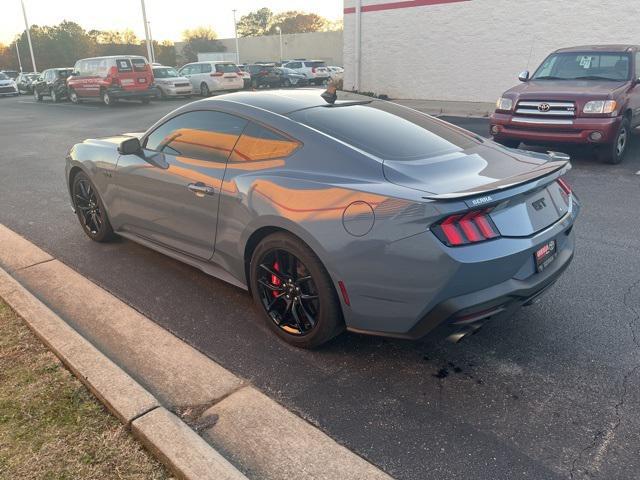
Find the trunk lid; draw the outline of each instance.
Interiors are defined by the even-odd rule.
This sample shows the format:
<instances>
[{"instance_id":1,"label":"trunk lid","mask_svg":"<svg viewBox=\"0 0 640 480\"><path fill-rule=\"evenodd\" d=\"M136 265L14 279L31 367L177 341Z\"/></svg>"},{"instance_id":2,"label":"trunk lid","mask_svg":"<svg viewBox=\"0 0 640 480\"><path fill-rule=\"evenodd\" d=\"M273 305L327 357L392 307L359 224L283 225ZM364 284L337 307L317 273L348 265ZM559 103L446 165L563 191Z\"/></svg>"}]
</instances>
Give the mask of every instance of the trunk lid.
<instances>
[{"instance_id":1,"label":"trunk lid","mask_svg":"<svg viewBox=\"0 0 640 480\"><path fill-rule=\"evenodd\" d=\"M118 81L123 90L147 90L152 83L154 79L151 68L144 58L126 58L116 59L116 66L111 76Z\"/></svg>"},{"instance_id":2,"label":"trunk lid","mask_svg":"<svg viewBox=\"0 0 640 480\"><path fill-rule=\"evenodd\" d=\"M449 201L463 201L468 208L475 210L490 206L490 216L502 236L513 237L529 236L555 223L569 211L570 205L569 197L558 183L552 181L552 174L569 167L568 157L562 154L544 154L507 149L491 143L486 143L430 159L409 161L384 161L383 167L385 176L390 182L424 192L426 199Z\"/></svg>"}]
</instances>

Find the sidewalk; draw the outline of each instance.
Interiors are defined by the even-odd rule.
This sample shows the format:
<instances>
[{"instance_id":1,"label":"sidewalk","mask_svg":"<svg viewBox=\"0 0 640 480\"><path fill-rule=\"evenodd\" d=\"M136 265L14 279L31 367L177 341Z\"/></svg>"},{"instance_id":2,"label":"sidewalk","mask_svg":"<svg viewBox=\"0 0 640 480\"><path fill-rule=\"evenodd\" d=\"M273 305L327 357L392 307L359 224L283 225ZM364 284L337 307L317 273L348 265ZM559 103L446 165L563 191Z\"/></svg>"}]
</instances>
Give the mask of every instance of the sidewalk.
<instances>
[{"instance_id":1,"label":"sidewalk","mask_svg":"<svg viewBox=\"0 0 640 480\"><path fill-rule=\"evenodd\" d=\"M305 480L309 478L321 480L391 480L387 474L341 445L314 426L286 409L241 378L236 376L120 300L25 239L0 224L0 295L27 323L36 334L92 392L162 462L180 478L204 480L239 480L247 478L270 480Z\"/></svg>"},{"instance_id":2,"label":"sidewalk","mask_svg":"<svg viewBox=\"0 0 640 480\"><path fill-rule=\"evenodd\" d=\"M393 102L433 115L453 116L462 117L488 117L495 109L495 104L486 102L469 102L451 101L429 100L393 99Z\"/></svg>"}]
</instances>

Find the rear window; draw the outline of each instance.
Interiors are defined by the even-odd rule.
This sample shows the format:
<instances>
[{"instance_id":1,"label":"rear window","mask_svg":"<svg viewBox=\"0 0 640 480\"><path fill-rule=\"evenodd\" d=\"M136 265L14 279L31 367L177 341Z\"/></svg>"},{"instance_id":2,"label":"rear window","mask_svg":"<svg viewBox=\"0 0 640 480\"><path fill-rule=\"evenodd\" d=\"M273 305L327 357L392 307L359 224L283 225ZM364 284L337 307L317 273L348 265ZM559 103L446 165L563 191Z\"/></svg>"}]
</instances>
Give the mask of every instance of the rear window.
<instances>
[{"instance_id":1,"label":"rear window","mask_svg":"<svg viewBox=\"0 0 640 480\"><path fill-rule=\"evenodd\" d=\"M215 64L216 72L229 73L233 73L237 72L237 68L235 64Z\"/></svg>"},{"instance_id":2,"label":"rear window","mask_svg":"<svg viewBox=\"0 0 640 480\"><path fill-rule=\"evenodd\" d=\"M382 159L407 161L430 158L470 148L480 143L473 136L445 123L416 111L387 102L373 101L367 104L326 107L316 107L298 111L288 115L294 120L311 127Z\"/></svg>"},{"instance_id":3,"label":"rear window","mask_svg":"<svg viewBox=\"0 0 640 480\"><path fill-rule=\"evenodd\" d=\"M130 61L127 59L117 59L116 62L118 72L123 73L132 72L133 70Z\"/></svg>"},{"instance_id":4,"label":"rear window","mask_svg":"<svg viewBox=\"0 0 640 480\"><path fill-rule=\"evenodd\" d=\"M68 78L70 74L73 71L70 69L67 69L63 70L58 70L58 74L60 78Z\"/></svg>"},{"instance_id":5,"label":"rear window","mask_svg":"<svg viewBox=\"0 0 640 480\"><path fill-rule=\"evenodd\" d=\"M146 61L142 58L132 58L131 61L134 71L141 72L142 72L146 71L146 67L147 65Z\"/></svg>"},{"instance_id":6,"label":"rear window","mask_svg":"<svg viewBox=\"0 0 640 480\"><path fill-rule=\"evenodd\" d=\"M312 62L305 62L305 65L308 67L318 68L319 67L326 67L326 63L321 61L314 61Z\"/></svg>"}]
</instances>

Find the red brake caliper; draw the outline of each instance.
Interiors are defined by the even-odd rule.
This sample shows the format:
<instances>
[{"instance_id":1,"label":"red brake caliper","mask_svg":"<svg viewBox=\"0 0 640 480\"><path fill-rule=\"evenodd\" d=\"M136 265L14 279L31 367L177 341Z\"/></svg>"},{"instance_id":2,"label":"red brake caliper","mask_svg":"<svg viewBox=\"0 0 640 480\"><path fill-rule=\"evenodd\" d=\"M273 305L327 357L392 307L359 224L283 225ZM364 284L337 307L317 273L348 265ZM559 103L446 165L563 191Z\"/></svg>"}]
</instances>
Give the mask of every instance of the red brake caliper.
<instances>
[{"instance_id":1,"label":"red brake caliper","mask_svg":"<svg viewBox=\"0 0 640 480\"><path fill-rule=\"evenodd\" d=\"M280 286L281 282L276 275L272 275L271 278L271 283L276 286ZM274 271L279 272L279 265L277 261L273 264ZM278 292L274 290L272 293L273 296L276 297L278 296Z\"/></svg>"}]
</instances>

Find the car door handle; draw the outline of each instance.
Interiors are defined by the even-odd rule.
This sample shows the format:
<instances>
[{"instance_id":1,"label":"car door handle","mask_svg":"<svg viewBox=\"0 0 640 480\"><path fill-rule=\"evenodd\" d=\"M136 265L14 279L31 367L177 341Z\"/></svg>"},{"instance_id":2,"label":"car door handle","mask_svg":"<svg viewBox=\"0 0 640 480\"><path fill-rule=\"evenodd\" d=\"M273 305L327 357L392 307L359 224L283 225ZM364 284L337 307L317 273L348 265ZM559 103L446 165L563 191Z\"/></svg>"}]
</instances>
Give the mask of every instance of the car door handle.
<instances>
[{"instance_id":1,"label":"car door handle","mask_svg":"<svg viewBox=\"0 0 640 480\"><path fill-rule=\"evenodd\" d=\"M198 182L189 184L187 188L201 198L205 195L215 195L215 188L205 184L201 182Z\"/></svg>"}]
</instances>

